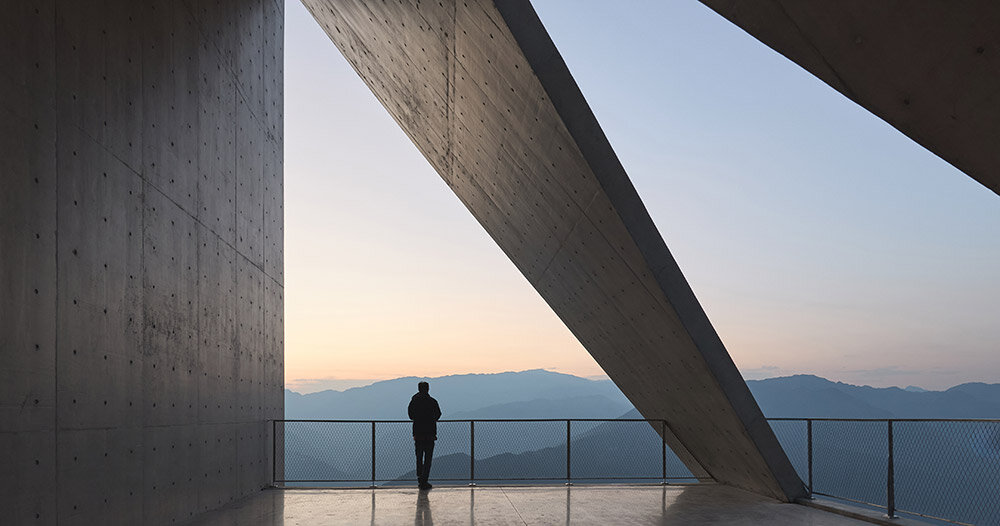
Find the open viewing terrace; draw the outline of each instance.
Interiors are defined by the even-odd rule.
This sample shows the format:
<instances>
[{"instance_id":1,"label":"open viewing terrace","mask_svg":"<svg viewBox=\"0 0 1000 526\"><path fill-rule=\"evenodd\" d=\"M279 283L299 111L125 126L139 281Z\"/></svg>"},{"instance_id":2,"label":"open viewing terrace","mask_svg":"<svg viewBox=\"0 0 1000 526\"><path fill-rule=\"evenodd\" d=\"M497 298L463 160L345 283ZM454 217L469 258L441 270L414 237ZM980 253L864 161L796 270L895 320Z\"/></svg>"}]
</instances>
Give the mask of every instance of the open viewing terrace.
<instances>
[{"instance_id":1,"label":"open viewing terrace","mask_svg":"<svg viewBox=\"0 0 1000 526\"><path fill-rule=\"evenodd\" d=\"M197 524L402 524L413 518L415 524L659 524L854 524L860 521L897 524L997 524L1000 519L1000 499L994 490L1000 483L1000 420L833 419L777 418L768 420L812 497L789 505L707 479L697 480L661 438L668 424L661 420L627 419L502 419L441 421L430 480L436 485L431 491L417 491L409 420L274 420L272 488L208 517Z\"/></svg>"},{"instance_id":2,"label":"open viewing terrace","mask_svg":"<svg viewBox=\"0 0 1000 526\"><path fill-rule=\"evenodd\" d=\"M392 525L413 524L417 526L469 524L486 525L553 525L558 524L595 525L723 524L730 525L784 524L824 526L862 525L866 522L823 510L792 504L784 504L727 486L707 484L691 485L619 485L543 486L437 486L431 491L418 491L414 486L371 489L300 489L266 490L231 507L211 513L195 524L199 526L232 526L245 524L314 526L319 525Z\"/></svg>"},{"instance_id":3,"label":"open viewing terrace","mask_svg":"<svg viewBox=\"0 0 1000 526\"><path fill-rule=\"evenodd\" d=\"M765 414L852 416L850 411L823 412L829 393L793 412L765 412L745 380L747 368L850 371L888 386L904 368L950 380L994 382L997 377L997 208L1000 185L1000 2L679 2L673 12L603 3L611 11L563 34L586 11L567 1L543 23L530 0L105 0L100 2L9 0L0 27L0 525L355 524L846 524L865 521L1000 525L1000 420L770 419ZM484 307L520 295L504 280L483 288L466 269L491 277L509 271L542 311L570 348L585 354L638 414L663 420L458 420L441 422L428 490L416 490L409 421L289 421L285 381L300 375L285 359L314 347L307 380L377 378L550 366L555 343L512 317L524 304L512 302L494 314ZM874 407L862 416L999 416L1000 403L957 390L954 405L906 413ZM437 174L458 216L437 215L445 206L420 188L420 166ZM286 71L315 71L323 49L341 71L320 82L290 74L286 124ZM358 403L354 419L396 415L409 387L379 414ZM449 395L448 414L464 416L451 401L481 393L478 385ZM311 28L322 38L286 50L286 20L291 43ZM516 352L504 341L487 348L498 333L532 344ZM538 415L615 416L622 412L565 411ZM457 319L428 301L433 298L471 315ZM321 244L329 256L315 259L300 249ZM773 362L763 348L786 353L788 363ZM425 352L449 344L432 366ZM480 237L453 237L465 224ZM486 243L477 256L467 238ZM430 284L426 297L410 286ZM346 363L361 354L370 365Z\"/></svg>"}]
</instances>

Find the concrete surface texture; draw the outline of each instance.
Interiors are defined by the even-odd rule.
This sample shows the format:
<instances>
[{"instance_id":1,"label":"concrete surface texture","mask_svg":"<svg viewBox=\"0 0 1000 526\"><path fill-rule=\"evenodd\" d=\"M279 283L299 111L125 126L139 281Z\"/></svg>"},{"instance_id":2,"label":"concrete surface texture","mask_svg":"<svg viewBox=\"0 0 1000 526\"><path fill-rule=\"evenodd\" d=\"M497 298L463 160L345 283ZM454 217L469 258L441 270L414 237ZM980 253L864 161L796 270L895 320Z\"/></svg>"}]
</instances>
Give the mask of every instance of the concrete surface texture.
<instances>
[{"instance_id":1,"label":"concrete surface texture","mask_svg":"<svg viewBox=\"0 0 1000 526\"><path fill-rule=\"evenodd\" d=\"M592 525L660 525L664 524L779 525L849 526L869 523L796 504L782 503L730 487L715 485L687 486L616 486L534 487L436 487L432 491L420 492L413 488L382 488L374 490L266 490L246 500L202 516L192 524L198 526L233 526L251 524L266 526L291 525L389 525L412 524L419 526L472 525L498 525L545 526L557 524Z\"/></svg>"},{"instance_id":2,"label":"concrete surface texture","mask_svg":"<svg viewBox=\"0 0 1000 526\"><path fill-rule=\"evenodd\" d=\"M377 97L464 204L645 417L669 421L666 441L697 477L708 478L781 499L803 495L805 491L715 331L673 259L561 57L526 0L415 2L367 2L359 0L304 0L306 6Z\"/></svg>"},{"instance_id":3,"label":"concrete surface texture","mask_svg":"<svg viewBox=\"0 0 1000 526\"><path fill-rule=\"evenodd\" d=\"M280 0L140 1L10 0L0 18L0 366L0 494L4 524L159 524L179 521L261 489L270 479L270 420L283 413L282 138L282 84L283 4Z\"/></svg>"},{"instance_id":4,"label":"concrete surface texture","mask_svg":"<svg viewBox=\"0 0 1000 526\"><path fill-rule=\"evenodd\" d=\"M861 0L783 2L779 0L701 0L703 3L763 42L993 191L1000 194L1000 87L1000 3L989 0L959 2L872 2Z\"/></svg>"}]
</instances>

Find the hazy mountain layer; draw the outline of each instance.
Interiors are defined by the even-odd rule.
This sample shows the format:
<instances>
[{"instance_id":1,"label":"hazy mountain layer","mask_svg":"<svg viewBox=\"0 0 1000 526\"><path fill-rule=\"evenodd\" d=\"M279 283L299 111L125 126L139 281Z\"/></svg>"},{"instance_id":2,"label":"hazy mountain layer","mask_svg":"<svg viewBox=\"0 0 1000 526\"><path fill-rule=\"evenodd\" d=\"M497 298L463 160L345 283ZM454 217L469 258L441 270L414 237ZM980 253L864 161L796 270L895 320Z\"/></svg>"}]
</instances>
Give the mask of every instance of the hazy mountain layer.
<instances>
[{"instance_id":1,"label":"hazy mountain layer","mask_svg":"<svg viewBox=\"0 0 1000 526\"><path fill-rule=\"evenodd\" d=\"M798 375L747 382L766 417L890 418L1000 418L1000 384L969 383L956 386L944 391L928 391L906 390L895 387L877 388L834 382L812 375Z\"/></svg>"},{"instance_id":2,"label":"hazy mountain layer","mask_svg":"<svg viewBox=\"0 0 1000 526\"><path fill-rule=\"evenodd\" d=\"M894 418L1000 418L1000 384L970 383L959 385L944 391L926 391L918 389L878 388L833 382L812 374L748 381L750 389L767 417ZM598 381L542 370L493 374L455 375L429 379L432 393L440 402L444 419L519 418L615 418L632 409L632 405L610 380ZM304 395L286 390L286 419L406 419L406 405L422 378L408 377L385 381L344 391L325 391Z\"/></svg>"},{"instance_id":3,"label":"hazy mountain layer","mask_svg":"<svg viewBox=\"0 0 1000 526\"><path fill-rule=\"evenodd\" d=\"M974 523L1000 524L1000 497L991 489L1000 486L1000 424L977 422L897 422L894 427L896 503L902 509ZM766 417L892 418L1000 418L1000 384L967 383L942 391L856 386L809 375L802 375L747 382ZM430 379L432 394L439 399L446 419L603 418L641 418L613 383L538 370L485 375L459 375ZM817 422L813 425L814 479L816 491L869 502L884 503L888 435L885 422ZM476 422L475 427L475 471L477 479L512 479L523 482L559 482L566 477L566 422L550 422ZM654 428L645 422L574 422L571 427L571 468L574 478L633 480L659 477L663 468L662 445ZM281 428L285 445L285 476L290 479L367 481L371 476L371 423L289 423ZM401 378L341 392L328 391L306 395L286 391L286 419L405 419L405 407L420 378ZM391 484L413 484L413 452L408 423L376 423L376 478ZM432 480L463 480L469 478L472 426L467 422L440 423ZM772 428L802 479L807 479L807 436L804 422L773 421ZM687 477L690 473L668 449L665 457L667 477Z\"/></svg>"},{"instance_id":4,"label":"hazy mountain layer","mask_svg":"<svg viewBox=\"0 0 1000 526\"><path fill-rule=\"evenodd\" d=\"M563 418L566 411L579 415L592 414L611 419L632 406L610 380L596 381L569 375L540 370L492 374L478 374L456 375L427 379L431 384L431 393L440 403L444 419L469 418L474 413L476 418L513 418L513 410L520 408L534 415L519 418ZM379 382L366 386L340 391L325 391L303 395L286 390L285 419L407 419L406 406L416 389L417 382L425 378L407 377ZM579 398L578 403L556 402ZM606 399L595 404L593 396Z\"/></svg>"}]
</instances>

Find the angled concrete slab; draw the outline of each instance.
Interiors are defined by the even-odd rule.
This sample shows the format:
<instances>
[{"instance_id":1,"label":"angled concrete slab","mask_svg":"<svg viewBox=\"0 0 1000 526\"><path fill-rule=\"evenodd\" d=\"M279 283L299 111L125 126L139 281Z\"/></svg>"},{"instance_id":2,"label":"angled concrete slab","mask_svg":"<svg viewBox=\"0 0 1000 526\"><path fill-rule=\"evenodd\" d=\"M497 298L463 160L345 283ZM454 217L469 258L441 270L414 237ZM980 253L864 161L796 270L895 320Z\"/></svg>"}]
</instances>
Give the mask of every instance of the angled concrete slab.
<instances>
[{"instance_id":1,"label":"angled concrete slab","mask_svg":"<svg viewBox=\"0 0 1000 526\"><path fill-rule=\"evenodd\" d=\"M704 4L800 66L994 192L1000 194L1000 14L1000 4L987 0L960 2L871 2L860 0L783 2L779 0L701 0Z\"/></svg>"},{"instance_id":2,"label":"angled concrete slab","mask_svg":"<svg viewBox=\"0 0 1000 526\"><path fill-rule=\"evenodd\" d=\"M662 239L573 78L527 0L419 2L415 0L387 2L304 0L305 4L364 81L460 199L558 315L646 418L668 420L667 441L693 474L781 499L795 498L806 493L746 385Z\"/></svg>"}]
</instances>

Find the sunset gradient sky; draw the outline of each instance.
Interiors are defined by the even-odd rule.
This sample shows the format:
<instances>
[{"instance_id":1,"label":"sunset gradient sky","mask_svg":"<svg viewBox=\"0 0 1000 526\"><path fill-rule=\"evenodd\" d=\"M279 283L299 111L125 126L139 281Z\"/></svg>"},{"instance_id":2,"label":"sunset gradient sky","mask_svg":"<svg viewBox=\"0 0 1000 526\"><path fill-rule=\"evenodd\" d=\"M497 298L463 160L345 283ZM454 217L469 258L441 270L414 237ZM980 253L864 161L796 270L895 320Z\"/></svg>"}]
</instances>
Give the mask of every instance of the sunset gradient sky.
<instances>
[{"instance_id":1,"label":"sunset gradient sky","mask_svg":"<svg viewBox=\"0 0 1000 526\"><path fill-rule=\"evenodd\" d=\"M740 369L748 379L805 372L851 383L942 388L968 381L1000 382L1000 198L697 2L596 2L535 0L536 8L695 292ZM297 0L286 3L285 157L286 383L301 392L363 384L376 379L544 368L584 376L602 375L601 370L432 169Z\"/></svg>"}]
</instances>

